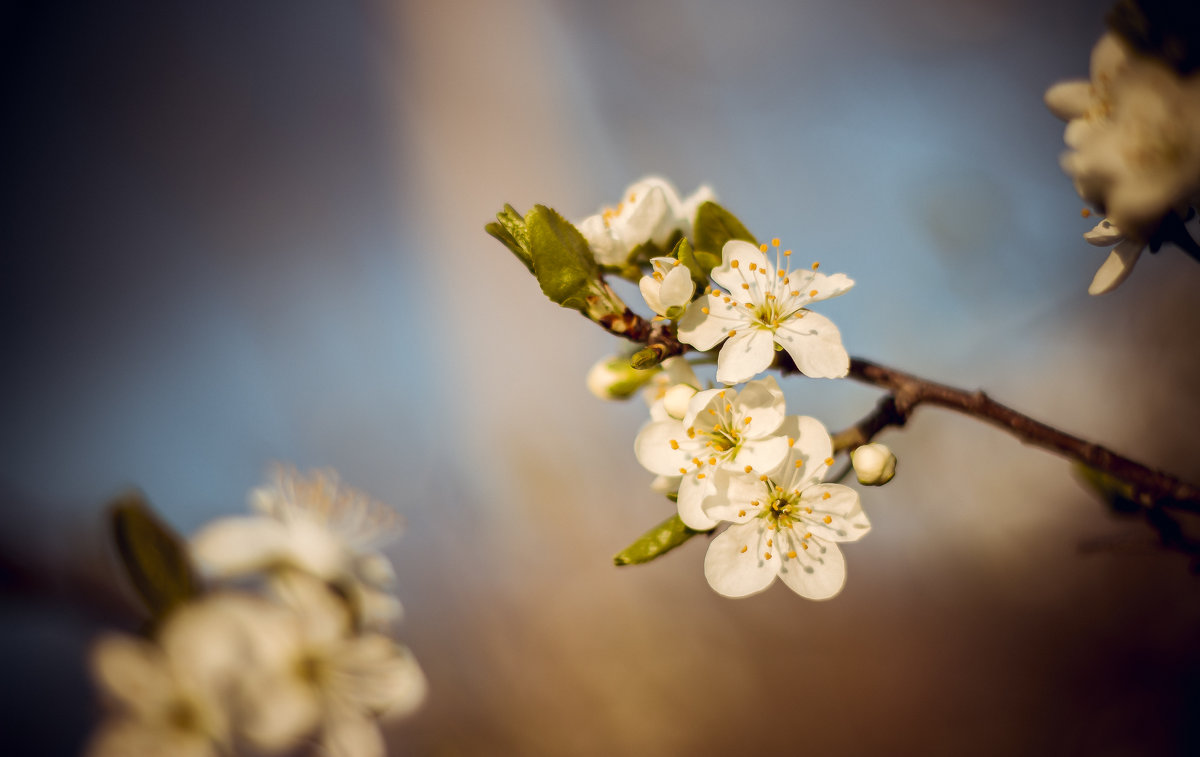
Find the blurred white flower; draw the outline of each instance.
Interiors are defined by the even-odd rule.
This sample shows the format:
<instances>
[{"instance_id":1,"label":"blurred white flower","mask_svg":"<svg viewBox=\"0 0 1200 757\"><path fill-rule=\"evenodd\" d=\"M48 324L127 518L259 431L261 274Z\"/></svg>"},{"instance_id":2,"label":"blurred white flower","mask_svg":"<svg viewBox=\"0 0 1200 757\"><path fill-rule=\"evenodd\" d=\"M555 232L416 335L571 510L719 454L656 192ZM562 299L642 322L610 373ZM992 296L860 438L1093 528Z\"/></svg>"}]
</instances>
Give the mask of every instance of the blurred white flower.
<instances>
[{"instance_id":1,"label":"blurred white flower","mask_svg":"<svg viewBox=\"0 0 1200 757\"><path fill-rule=\"evenodd\" d=\"M98 639L91 652L91 664L96 682L121 711L100 727L89 747L89 757L126 757L136 755L197 757L230 753L236 712L231 708L238 679L258 663L247 630L247 619L271 614L270 604L244 596L218 596L179 608L165 623L155 643L132 636L112 634Z\"/></svg>"},{"instance_id":2,"label":"blurred white flower","mask_svg":"<svg viewBox=\"0 0 1200 757\"><path fill-rule=\"evenodd\" d=\"M722 264L712 270L712 279L727 291L716 290L691 302L677 328L680 340L706 352L725 340L718 357L717 380L726 384L742 383L766 370L774 358L776 344L787 350L800 371L809 377L841 377L848 373L849 359L836 326L828 319L807 309L808 304L842 295L855 283L843 274L825 275L812 270L791 268L791 250L779 251L779 239L771 241L776 254L773 262L768 260L766 243L758 247L740 240L727 241L722 251Z\"/></svg>"},{"instance_id":3,"label":"blurred white flower","mask_svg":"<svg viewBox=\"0 0 1200 757\"><path fill-rule=\"evenodd\" d=\"M653 267L652 273L643 277L639 283L640 290L646 303L656 314L665 318L679 318L695 291L695 284L688 269L678 259L669 257L655 257L650 260Z\"/></svg>"},{"instance_id":4,"label":"blurred white flower","mask_svg":"<svg viewBox=\"0 0 1200 757\"><path fill-rule=\"evenodd\" d=\"M232 577L289 567L302 570L337 586L351 600L366 625L383 625L400 616L400 603L388 592L394 579L393 567L379 550L399 535L401 521L396 511L341 483L333 471L315 471L304 477L293 469L281 467L275 471L271 485L252 491L250 505L262 515L219 519L202 530L191 542L192 556L208 574L218 577Z\"/></svg>"},{"instance_id":5,"label":"blurred white flower","mask_svg":"<svg viewBox=\"0 0 1200 757\"><path fill-rule=\"evenodd\" d=\"M770 471L787 454L788 440L776 433L785 416L785 399L774 377L747 383L740 391L733 389L711 389L697 393L691 400L687 413L682 420L667 418L652 421L642 428L635 441L635 454L642 465L655 474L666 477L682 476L677 503L680 517L687 526L699 530L711 529L717 523L704 513L701 504L704 498L713 493L713 474L725 468L748 472Z\"/></svg>"},{"instance_id":6,"label":"blurred white flower","mask_svg":"<svg viewBox=\"0 0 1200 757\"><path fill-rule=\"evenodd\" d=\"M642 395L650 412L651 419L659 421L670 417L680 421L686 413L688 404L702 385L687 360L679 355L666 359L661 365L662 370L654 374L651 380L643 390Z\"/></svg>"},{"instance_id":7,"label":"blurred white flower","mask_svg":"<svg viewBox=\"0 0 1200 757\"><path fill-rule=\"evenodd\" d=\"M765 590L777 576L798 595L811 599L827 599L837 594L845 583L845 563L837 543L859 540L871 527L861 508L857 491L847 486L820 483L832 460L832 440L820 422L808 417L789 416L782 428L794 442L783 462L767 476L721 470L714 495L704 502L704 515L715 521L730 521L733 525L712 540L705 558L705 576L714 590L727 597L743 597Z\"/></svg>"},{"instance_id":8,"label":"blurred white flower","mask_svg":"<svg viewBox=\"0 0 1200 757\"><path fill-rule=\"evenodd\" d=\"M1092 53L1091 80L1056 83L1044 96L1049 109L1068 122L1063 140L1073 149L1062 156L1062 167L1073 178L1080 197L1104 210L1110 223L1120 228L1129 244L1122 248L1120 257L1111 257L1106 275L1092 286L1107 292L1127 275L1133 261L1168 213L1182 211L1200 195L1200 75L1182 76L1158 61L1136 54L1114 34L1107 34L1098 41Z\"/></svg>"},{"instance_id":9,"label":"blurred white flower","mask_svg":"<svg viewBox=\"0 0 1200 757\"><path fill-rule=\"evenodd\" d=\"M603 265L622 266L635 248L648 242L663 248L677 231L690 236L691 227L700 204L715 197L711 189L704 185L686 199L681 200L673 185L661 177L650 176L638 181L628 188L615 208L608 208L579 222L576 226L586 239L597 261Z\"/></svg>"},{"instance_id":10,"label":"blurred white flower","mask_svg":"<svg viewBox=\"0 0 1200 757\"><path fill-rule=\"evenodd\" d=\"M276 586L291 612L264 619L259 628L260 638L271 641L260 650L266 664L258 666L241 684L241 701L244 713L244 734L257 748L271 752L293 748L311 734L316 736L324 753L338 757L383 757L386 751L376 720L405 716L417 709L426 695L427 685L424 675L409 651L382 634L352 635L344 604L321 582L305 574L290 572Z\"/></svg>"},{"instance_id":11,"label":"blurred white flower","mask_svg":"<svg viewBox=\"0 0 1200 757\"><path fill-rule=\"evenodd\" d=\"M1089 294L1096 295L1103 294L1113 290L1130 275L1135 264L1146 246L1141 240L1126 238L1117 226L1107 219L1103 219L1091 230L1083 235L1088 244L1100 247L1112 247L1108 257L1097 271L1088 290Z\"/></svg>"},{"instance_id":12,"label":"blurred white flower","mask_svg":"<svg viewBox=\"0 0 1200 757\"><path fill-rule=\"evenodd\" d=\"M853 468L860 484L874 486L879 486L887 483L894 477L897 463L896 457L887 446L879 443L868 443L855 448L850 455Z\"/></svg>"}]
</instances>

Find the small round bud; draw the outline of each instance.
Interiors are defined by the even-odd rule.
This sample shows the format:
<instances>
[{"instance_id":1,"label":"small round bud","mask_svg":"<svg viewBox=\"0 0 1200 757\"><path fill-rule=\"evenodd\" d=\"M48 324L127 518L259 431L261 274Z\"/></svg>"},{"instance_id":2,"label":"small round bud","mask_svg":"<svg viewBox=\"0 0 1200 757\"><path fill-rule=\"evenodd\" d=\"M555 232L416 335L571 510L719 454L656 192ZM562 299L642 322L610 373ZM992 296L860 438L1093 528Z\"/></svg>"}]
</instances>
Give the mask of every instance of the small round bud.
<instances>
[{"instance_id":1,"label":"small round bud","mask_svg":"<svg viewBox=\"0 0 1200 757\"><path fill-rule=\"evenodd\" d=\"M896 457L887 446L877 443L870 443L858 447L851 452L851 461L858 480L862 485L878 486L888 483L894 476L897 463Z\"/></svg>"},{"instance_id":2,"label":"small round bud","mask_svg":"<svg viewBox=\"0 0 1200 757\"><path fill-rule=\"evenodd\" d=\"M631 366L629 358L621 356L610 356L599 361L590 369L587 378L587 386L596 397L606 400L622 400L630 397L653 378L658 370L638 370Z\"/></svg>"},{"instance_id":3,"label":"small round bud","mask_svg":"<svg viewBox=\"0 0 1200 757\"><path fill-rule=\"evenodd\" d=\"M686 415L691 398L697 393L696 389L686 384L676 384L667 389L663 397L663 406L667 413L673 418L680 420Z\"/></svg>"}]
</instances>

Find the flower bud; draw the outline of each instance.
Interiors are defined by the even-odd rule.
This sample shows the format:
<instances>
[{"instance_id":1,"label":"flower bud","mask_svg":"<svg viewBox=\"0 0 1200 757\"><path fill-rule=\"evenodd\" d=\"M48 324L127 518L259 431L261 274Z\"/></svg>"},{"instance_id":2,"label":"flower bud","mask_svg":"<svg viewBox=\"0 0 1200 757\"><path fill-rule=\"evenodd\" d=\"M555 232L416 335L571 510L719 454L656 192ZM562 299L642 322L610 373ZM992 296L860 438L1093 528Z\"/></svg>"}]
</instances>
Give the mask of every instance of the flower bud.
<instances>
[{"instance_id":1,"label":"flower bud","mask_svg":"<svg viewBox=\"0 0 1200 757\"><path fill-rule=\"evenodd\" d=\"M691 398L698 392L695 388L686 384L676 384L667 389L663 397L663 406L670 417L680 420L686 415Z\"/></svg>"},{"instance_id":2,"label":"flower bud","mask_svg":"<svg viewBox=\"0 0 1200 757\"><path fill-rule=\"evenodd\" d=\"M629 358L621 356L609 356L597 362L590 370L587 376L587 386L596 397L606 400L616 400L627 399L654 377L658 370L638 370L631 366Z\"/></svg>"},{"instance_id":3,"label":"flower bud","mask_svg":"<svg viewBox=\"0 0 1200 757\"><path fill-rule=\"evenodd\" d=\"M879 486L887 483L894 477L897 461L896 457L887 446L877 443L872 443L858 446L851 454L851 461L859 483L864 485Z\"/></svg>"}]
</instances>

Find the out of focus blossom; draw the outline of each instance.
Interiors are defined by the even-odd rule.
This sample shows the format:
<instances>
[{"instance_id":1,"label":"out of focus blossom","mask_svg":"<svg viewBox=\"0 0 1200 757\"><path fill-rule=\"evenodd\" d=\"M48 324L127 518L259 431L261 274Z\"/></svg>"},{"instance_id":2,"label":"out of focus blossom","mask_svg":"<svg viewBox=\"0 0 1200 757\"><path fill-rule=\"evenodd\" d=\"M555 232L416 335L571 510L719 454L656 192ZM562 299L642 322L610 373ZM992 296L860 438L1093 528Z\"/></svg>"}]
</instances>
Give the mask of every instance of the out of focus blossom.
<instances>
[{"instance_id":1,"label":"out of focus blossom","mask_svg":"<svg viewBox=\"0 0 1200 757\"><path fill-rule=\"evenodd\" d=\"M655 257L650 260L653 270L639 281L639 287L644 299L649 307L659 316L666 318L679 318L695 291L695 283L688 268L675 258L665 257Z\"/></svg>"},{"instance_id":2,"label":"out of focus blossom","mask_svg":"<svg viewBox=\"0 0 1200 757\"><path fill-rule=\"evenodd\" d=\"M260 631L272 641L262 652L264 660L241 684L245 736L258 748L270 752L293 748L308 737L315 737L325 754L341 757L383 757L386 751L376 720L405 716L419 707L427 692L426 678L409 651L383 635L374 633L354 634L344 603L312 576L292 572L276 585L289 613L272 616Z\"/></svg>"},{"instance_id":3,"label":"out of focus blossom","mask_svg":"<svg viewBox=\"0 0 1200 757\"><path fill-rule=\"evenodd\" d=\"M616 206L591 216L576 224L587 241L597 261L603 265L620 266L626 263L634 249L649 242L662 250L677 232L689 236L699 205L715 198L710 188L704 185L686 199L681 199L671 183L660 177L651 176L636 182L627 189Z\"/></svg>"},{"instance_id":4,"label":"out of focus blossom","mask_svg":"<svg viewBox=\"0 0 1200 757\"><path fill-rule=\"evenodd\" d=\"M341 483L333 471L317 471L304 476L292 469L279 468L268 486L252 491L251 506L261 515L220 519L207 526L190 543L194 558L211 576L228 577L258 573L281 567L299 569L340 587L357 605L363 621L369 625L383 625L399 616L401 606L389 592L394 577L390 563L379 550L399 535L400 518L392 509Z\"/></svg>"},{"instance_id":5,"label":"out of focus blossom","mask_svg":"<svg viewBox=\"0 0 1200 757\"><path fill-rule=\"evenodd\" d=\"M1091 230L1083 235L1086 241L1095 246L1112 248L1105 261L1097 271L1088 290L1091 295L1103 294L1113 290L1131 274L1135 264L1145 248L1145 243L1137 239L1126 238L1118 227L1107 219L1103 219Z\"/></svg>"},{"instance_id":6,"label":"out of focus blossom","mask_svg":"<svg viewBox=\"0 0 1200 757\"><path fill-rule=\"evenodd\" d=\"M116 709L94 736L88 751L89 757L128 757L132 755L197 757L229 753L234 737L235 704L238 679L260 663L249 631L252 618L269 617L272 607L261 600L232 595L218 596L182 607L167 620L155 642L131 636L114 634L100 638L92 649L91 664L95 681Z\"/></svg>"}]
</instances>

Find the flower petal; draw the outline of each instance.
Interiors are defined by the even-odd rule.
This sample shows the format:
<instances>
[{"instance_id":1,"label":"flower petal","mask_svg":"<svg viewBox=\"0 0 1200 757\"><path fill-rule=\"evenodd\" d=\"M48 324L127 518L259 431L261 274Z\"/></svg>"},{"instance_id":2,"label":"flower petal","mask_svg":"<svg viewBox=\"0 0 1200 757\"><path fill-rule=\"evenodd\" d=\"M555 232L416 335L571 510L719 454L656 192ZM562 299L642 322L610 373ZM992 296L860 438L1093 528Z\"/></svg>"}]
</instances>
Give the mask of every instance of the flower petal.
<instances>
[{"instance_id":1,"label":"flower petal","mask_svg":"<svg viewBox=\"0 0 1200 757\"><path fill-rule=\"evenodd\" d=\"M699 479L694 473L683 477L680 486L677 499L677 510L680 518L686 526L695 530L708 530L719 524L704 511L703 503L717 492L712 478Z\"/></svg>"},{"instance_id":2,"label":"flower petal","mask_svg":"<svg viewBox=\"0 0 1200 757\"><path fill-rule=\"evenodd\" d=\"M642 428L635 440L635 454L640 464L652 473L664 476L680 476L680 468L691 469L690 456L680 443L688 441L683 424L673 419L653 421Z\"/></svg>"},{"instance_id":3,"label":"flower petal","mask_svg":"<svg viewBox=\"0 0 1200 757\"><path fill-rule=\"evenodd\" d=\"M704 566L706 578L713 589L724 596L736 598L748 596L765 590L780 571L783 563L774 547L766 548L766 533L763 519L756 519L750 522L732 525L713 540L706 554Z\"/></svg>"},{"instance_id":4,"label":"flower petal","mask_svg":"<svg viewBox=\"0 0 1200 757\"><path fill-rule=\"evenodd\" d=\"M219 577L237 576L260 571L281 560L289 551L290 533L280 521L267 517L234 517L215 520L190 541L191 555L207 573Z\"/></svg>"},{"instance_id":5,"label":"flower petal","mask_svg":"<svg viewBox=\"0 0 1200 757\"><path fill-rule=\"evenodd\" d=\"M1140 241L1127 239L1116 246L1097 272L1088 290L1089 294L1094 295L1104 294L1113 290L1125 280L1132 272L1134 266L1143 249L1143 245Z\"/></svg>"},{"instance_id":6,"label":"flower petal","mask_svg":"<svg viewBox=\"0 0 1200 757\"><path fill-rule=\"evenodd\" d=\"M737 297L743 292L742 284L747 283L756 288L757 278L750 271L770 268L766 255L757 246L741 240L729 240L722 249L722 263L711 271L711 276L715 282Z\"/></svg>"},{"instance_id":7,"label":"flower petal","mask_svg":"<svg viewBox=\"0 0 1200 757\"><path fill-rule=\"evenodd\" d=\"M717 381L730 385L748 381L767 369L774 357L774 337L769 330L758 328L752 328L745 330L740 330L723 345L718 357Z\"/></svg>"},{"instance_id":8,"label":"flower petal","mask_svg":"<svg viewBox=\"0 0 1200 757\"><path fill-rule=\"evenodd\" d=\"M778 328L774 339L785 348L802 373L810 377L836 378L846 376L849 368L849 357L842 343L840 333L835 325L826 317L810 311L804 311L804 318L792 318Z\"/></svg>"},{"instance_id":9,"label":"flower petal","mask_svg":"<svg viewBox=\"0 0 1200 757\"><path fill-rule=\"evenodd\" d=\"M1092 100L1092 91L1090 82L1082 80L1073 80L1054 84L1045 92L1044 101L1049 110L1057 117L1064 121L1068 121L1080 117L1088 110Z\"/></svg>"},{"instance_id":10,"label":"flower petal","mask_svg":"<svg viewBox=\"0 0 1200 757\"><path fill-rule=\"evenodd\" d=\"M695 291L695 284L687 267L682 265L676 265L664 276L659 293L660 301L666 308L679 307L687 305Z\"/></svg>"},{"instance_id":11,"label":"flower petal","mask_svg":"<svg viewBox=\"0 0 1200 757\"><path fill-rule=\"evenodd\" d=\"M855 282L846 275L841 273L828 275L819 273L814 273L806 285L809 291L816 291L816 295L810 294L810 301L820 301L837 297L847 292L853 287Z\"/></svg>"},{"instance_id":12,"label":"flower petal","mask_svg":"<svg viewBox=\"0 0 1200 757\"><path fill-rule=\"evenodd\" d=\"M578 229L587 241L595 259L599 264L614 266L623 264L628 256L629 250L621 239L616 236L601 214L596 214L585 219L576 225Z\"/></svg>"},{"instance_id":13,"label":"flower petal","mask_svg":"<svg viewBox=\"0 0 1200 757\"><path fill-rule=\"evenodd\" d=\"M666 308L660 296L661 287L661 283L651 275L645 275L639 281L639 289L646 303L656 314L665 316L666 312Z\"/></svg>"},{"instance_id":14,"label":"flower petal","mask_svg":"<svg viewBox=\"0 0 1200 757\"><path fill-rule=\"evenodd\" d=\"M844 558L836 544L815 538L807 540L808 549L804 549L803 542L789 530L787 534L781 534L788 549L779 571L780 578L790 588L802 597L815 600L829 599L839 593L845 583L846 575ZM796 558L789 557L794 551Z\"/></svg>"},{"instance_id":15,"label":"flower petal","mask_svg":"<svg viewBox=\"0 0 1200 757\"><path fill-rule=\"evenodd\" d=\"M738 394L733 404L738 417L750 420L744 424L743 435L751 439L758 439L775 433L786 415L784 394L773 376L768 376L763 379L748 383Z\"/></svg>"},{"instance_id":16,"label":"flower petal","mask_svg":"<svg viewBox=\"0 0 1200 757\"><path fill-rule=\"evenodd\" d=\"M744 442L737 454L735 462L738 470L750 465L756 475L766 474L777 468L788 454L788 445L787 438L782 435L759 440L749 440Z\"/></svg>"},{"instance_id":17,"label":"flower petal","mask_svg":"<svg viewBox=\"0 0 1200 757\"><path fill-rule=\"evenodd\" d=\"M734 309L712 294L698 298L691 302L678 324L678 336L681 341L692 346L701 351L708 351L728 336L730 328L736 328L748 323L748 317Z\"/></svg>"},{"instance_id":18,"label":"flower petal","mask_svg":"<svg viewBox=\"0 0 1200 757\"><path fill-rule=\"evenodd\" d=\"M90 655L90 662L95 680L111 695L132 710L146 716L151 715L173 695L175 684L167 666L165 655L157 646L135 637L115 634L110 634L100 638L93 646Z\"/></svg>"},{"instance_id":19,"label":"flower petal","mask_svg":"<svg viewBox=\"0 0 1200 757\"><path fill-rule=\"evenodd\" d=\"M815 482L819 482L830 465L826 462L832 455L832 439L822 423L816 419L808 416L788 416L780 426L780 433L794 442L789 449L781 469L776 475L775 481L787 491L802 490Z\"/></svg>"},{"instance_id":20,"label":"flower petal","mask_svg":"<svg viewBox=\"0 0 1200 757\"><path fill-rule=\"evenodd\" d=\"M870 529L870 523L862 509L859 494L855 489L846 486L832 484L819 484L806 488L801 495L801 504L812 509L812 513L804 518L806 528L819 538L837 542L847 542L860 540Z\"/></svg>"}]
</instances>

